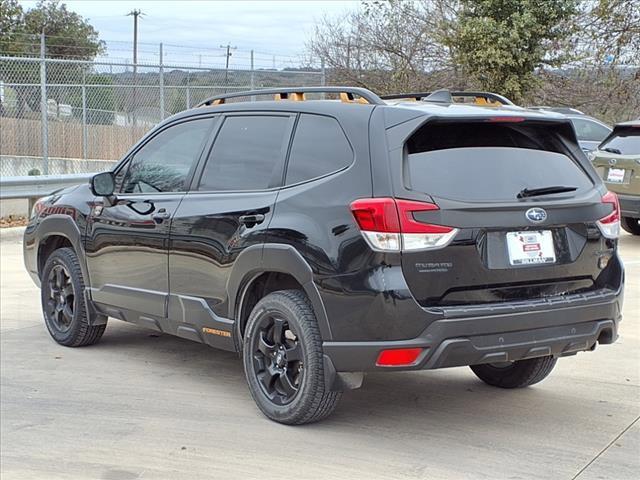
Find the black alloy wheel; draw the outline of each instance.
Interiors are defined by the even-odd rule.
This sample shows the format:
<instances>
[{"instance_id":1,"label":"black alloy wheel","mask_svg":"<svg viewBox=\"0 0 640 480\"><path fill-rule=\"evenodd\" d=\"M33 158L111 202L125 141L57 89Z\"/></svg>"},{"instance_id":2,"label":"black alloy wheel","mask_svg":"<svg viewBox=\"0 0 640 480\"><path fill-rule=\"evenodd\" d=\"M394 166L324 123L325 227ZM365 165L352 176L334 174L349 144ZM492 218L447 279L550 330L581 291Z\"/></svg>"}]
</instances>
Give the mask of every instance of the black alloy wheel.
<instances>
[{"instance_id":1,"label":"black alloy wheel","mask_svg":"<svg viewBox=\"0 0 640 480\"><path fill-rule=\"evenodd\" d=\"M63 264L55 264L49 271L46 283L43 287L47 289L48 299L45 304L44 314L51 323L62 333L66 332L71 328L75 307L75 300L76 296L71 276Z\"/></svg>"},{"instance_id":2,"label":"black alloy wheel","mask_svg":"<svg viewBox=\"0 0 640 480\"><path fill-rule=\"evenodd\" d=\"M322 341L316 317L310 301L303 291L291 289L271 292L257 302L249 316L243 336L243 360L245 373L250 392L260 410L270 419L283 424L297 425L315 422L327 417L335 410L342 392L332 390L325 375L325 363L322 346Z\"/></svg>"},{"instance_id":3,"label":"black alloy wheel","mask_svg":"<svg viewBox=\"0 0 640 480\"><path fill-rule=\"evenodd\" d=\"M298 337L289 323L278 315L267 314L262 317L257 326L258 334L253 337L252 346L254 367L253 371L265 395L276 405L285 405L291 402L298 394L304 373L304 365L302 359L302 348L298 341Z\"/></svg>"},{"instance_id":4,"label":"black alloy wheel","mask_svg":"<svg viewBox=\"0 0 640 480\"><path fill-rule=\"evenodd\" d=\"M106 327L106 317L98 314L90 308L89 301L84 294L86 289L80 263L75 251L70 248L61 248L54 251L46 260L41 273L41 304L46 327L53 339L58 343L65 346L76 347L95 344L101 339Z\"/></svg>"}]
</instances>

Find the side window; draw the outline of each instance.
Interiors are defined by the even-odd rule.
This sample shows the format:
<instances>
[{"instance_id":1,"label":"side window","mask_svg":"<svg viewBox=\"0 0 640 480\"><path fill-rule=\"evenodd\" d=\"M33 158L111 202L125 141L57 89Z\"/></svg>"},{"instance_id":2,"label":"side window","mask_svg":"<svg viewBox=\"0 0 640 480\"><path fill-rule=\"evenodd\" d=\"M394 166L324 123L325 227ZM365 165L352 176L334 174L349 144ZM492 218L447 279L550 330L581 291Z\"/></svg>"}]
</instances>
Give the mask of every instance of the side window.
<instances>
[{"instance_id":1,"label":"side window","mask_svg":"<svg viewBox=\"0 0 640 480\"><path fill-rule=\"evenodd\" d=\"M610 132L610 130L596 122L580 119L572 119L578 139L588 141L602 141Z\"/></svg>"},{"instance_id":2,"label":"side window","mask_svg":"<svg viewBox=\"0 0 640 480\"><path fill-rule=\"evenodd\" d=\"M285 156L289 140L290 116L243 116L228 116L220 129L203 171L198 190L207 191L260 190L280 184Z\"/></svg>"},{"instance_id":3,"label":"side window","mask_svg":"<svg viewBox=\"0 0 640 480\"><path fill-rule=\"evenodd\" d=\"M302 114L298 122L290 155L287 169L286 180L287 185L315 178L341 169L351 164L353 160L353 151L342 129L336 120L330 117L308 114Z\"/></svg>"},{"instance_id":4,"label":"side window","mask_svg":"<svg viewBox=\"0 0 640 480\"><path fill-rule=\"evenodd\" d=\"M137 151L130 162L123 180L121 191L125 193L142 193L175 192L184 191L186 187L185 182L191 169L198 159L214 120L210 118L189 121L172 126L161 132L150 140Z\"/></svg>"}]
</instances>

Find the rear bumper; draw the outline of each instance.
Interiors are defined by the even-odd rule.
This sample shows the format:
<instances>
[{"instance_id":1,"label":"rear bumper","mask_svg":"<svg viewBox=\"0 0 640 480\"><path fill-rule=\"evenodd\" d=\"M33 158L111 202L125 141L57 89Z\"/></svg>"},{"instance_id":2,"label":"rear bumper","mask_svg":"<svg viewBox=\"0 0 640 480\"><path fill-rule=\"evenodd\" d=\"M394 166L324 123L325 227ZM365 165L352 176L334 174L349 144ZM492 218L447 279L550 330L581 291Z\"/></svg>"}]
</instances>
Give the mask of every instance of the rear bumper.
<instances>
[{"instance_id":1,"label":"rear bumper","mask_svg":"<svg viewBox=\"0 0 640 480\"><path fill-rule=\"evenodd\" d=\"M619 194L618 197L620 205L622 217L640 218L640 196L622 195Z\"/></svg>"},{"instance_id":2,"label":"rear bumper","mask_svg":"<svg viewBox=\"0 0 640 480\"><path fill-rule=\"evenodd\" d=\"M605 289L583 294L578 294L541 300L519 305L509 303L477 306L469 308L440 308L441 319L432 322L424 332L416 338L398 341L364 342L323 342L324 352L337 372L381 371L431 369L487 363L519 360L550 355L557 356L569 355L594 348L597 342L605 344L612 343L617 339L622 305L622 289L616 292ZM417 347L425 349L413 365L398 367L377 367L376 361L381 351L387 349Z\"/></svg>"}]
</instances>

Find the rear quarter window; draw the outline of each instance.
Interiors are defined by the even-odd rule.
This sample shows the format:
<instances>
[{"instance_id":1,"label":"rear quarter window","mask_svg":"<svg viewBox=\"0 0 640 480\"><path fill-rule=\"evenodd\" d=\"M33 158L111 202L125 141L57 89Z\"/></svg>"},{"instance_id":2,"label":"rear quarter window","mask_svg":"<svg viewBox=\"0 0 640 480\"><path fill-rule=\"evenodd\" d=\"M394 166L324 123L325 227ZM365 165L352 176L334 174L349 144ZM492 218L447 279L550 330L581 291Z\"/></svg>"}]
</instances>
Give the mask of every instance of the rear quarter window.
<instances>
[{"instance_id":1,"label":"rear quarter window","mask_svg":"<svg viewBox=\"0 0 640 480\"><path fill-rule=\"evenodd\" d=\"M289 185L320 177L342 169L350 165L353 160L353 151L339 123L334 118L310 114L301 114L295 132L286 174L286 184Z\"/></svg>"}]
</instances>

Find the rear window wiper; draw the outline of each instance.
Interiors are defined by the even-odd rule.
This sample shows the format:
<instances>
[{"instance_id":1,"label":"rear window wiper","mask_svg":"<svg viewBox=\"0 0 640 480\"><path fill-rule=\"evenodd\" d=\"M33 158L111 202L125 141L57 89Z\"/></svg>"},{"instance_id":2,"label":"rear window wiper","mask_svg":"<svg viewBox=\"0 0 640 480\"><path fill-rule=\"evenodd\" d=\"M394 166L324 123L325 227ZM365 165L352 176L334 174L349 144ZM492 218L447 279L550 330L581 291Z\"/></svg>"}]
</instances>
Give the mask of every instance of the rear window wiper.
<instances>
[{"instance_id":1,"label":"rear window wiper","mask_svg":"<svg viewBox=\"0 0 640 480\"><path fill-rule=\"evenodd\" d=\"M519 199L536 196L546 195L560 193L571 192L577 190L577 187L567 186L548 186L550 187L534 188L532 189L526 188L522 190L517 194L517 198Z\"/></svg>"}]
</instances>

